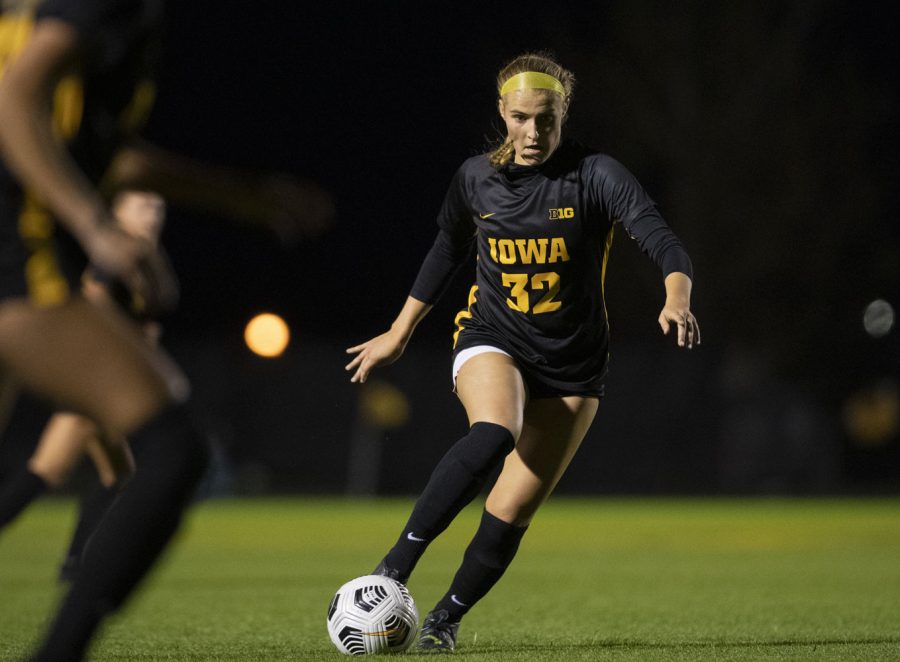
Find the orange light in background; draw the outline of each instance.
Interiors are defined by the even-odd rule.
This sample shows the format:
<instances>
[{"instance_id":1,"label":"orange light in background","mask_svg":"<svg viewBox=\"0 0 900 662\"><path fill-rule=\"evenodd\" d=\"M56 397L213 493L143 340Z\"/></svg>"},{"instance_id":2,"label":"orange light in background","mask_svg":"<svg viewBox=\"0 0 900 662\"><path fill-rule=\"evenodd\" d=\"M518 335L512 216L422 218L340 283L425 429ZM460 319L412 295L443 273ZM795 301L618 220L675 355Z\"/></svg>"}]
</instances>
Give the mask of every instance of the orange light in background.
<instances>
[{"instance_id":1,"label":"orange light in background","mask_svg":"<svg viewBox=\"0 0 900 662\"><path fill-rule=\"evenodd\" d=\"M249 349L257 355L269 358L280 356L288 345L290 338L289 328L285 321L278 315L270 313L262 313L252 318L245 327L244 338Z\"/></svg>"}]
</instances>

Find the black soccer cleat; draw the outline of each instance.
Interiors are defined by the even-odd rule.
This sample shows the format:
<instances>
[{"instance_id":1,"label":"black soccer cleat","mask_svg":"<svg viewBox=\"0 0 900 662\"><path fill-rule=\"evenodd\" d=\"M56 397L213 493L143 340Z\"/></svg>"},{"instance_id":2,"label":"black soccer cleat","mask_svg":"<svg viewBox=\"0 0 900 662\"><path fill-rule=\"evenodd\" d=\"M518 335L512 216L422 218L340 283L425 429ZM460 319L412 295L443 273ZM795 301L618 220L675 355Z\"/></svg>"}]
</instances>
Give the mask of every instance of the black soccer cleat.
<instances>
[{"instance_id":1,"label":"black soccer cleat","mask_svg":"<svg viewBox=\"0 0 900 662\"><path fill-rule=\"evenodd\" d=\"M454 653L456 646L457 634L460 622L450 622L448 610L436 610L428 614L425 618L417 645L416 650L425 653Z\"/></svg>"},{"instance_id":2,"label":"black soccer cleat","mask_svg":"<svg viewBox=\"0 0 900 662\"><path fill-rule=\"evenodd\" d=\"M383 559L372 572L371 575L377 575L384 576L397 581L405 585L407 584L409 577L408 576L401 576L399 570L387 566Z\"/></svg>"}]
</instances>

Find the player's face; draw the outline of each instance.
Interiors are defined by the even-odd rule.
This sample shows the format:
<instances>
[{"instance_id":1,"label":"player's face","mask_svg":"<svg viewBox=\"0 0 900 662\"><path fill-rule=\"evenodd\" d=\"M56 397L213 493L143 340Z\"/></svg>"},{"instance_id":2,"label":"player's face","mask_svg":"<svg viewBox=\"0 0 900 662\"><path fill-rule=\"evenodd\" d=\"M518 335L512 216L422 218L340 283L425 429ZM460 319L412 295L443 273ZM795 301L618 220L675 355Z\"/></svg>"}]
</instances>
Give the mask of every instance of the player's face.
<instances>
[{"instance_id":1,"label":"player's face","mask_svg":"<svg viewBox=\"0 0 900 662\"><path fill-rule=\"evenodd\" d=\"M134 191L126 191L117 196L113 206L114 215L120 227L126 232L134 236L145 239L154 244L157 242L162 231L165 218L165 204L163 199L155 193Z\"/></svg>"},{"instance_id":2,"label":"player's face","mask_svg":"<svg viewBox=\"0 0 900 662\"><path fill-rule=\"evenodd\" d=\"M537 165L546 161L560 143L562 121L565 113L563 99L558 93L548 90L534 89L512 91L499 100L499 110L507 127L508 136L512 141L515 151L515 163L522 165Z\"/></svg>"}]
</instances>

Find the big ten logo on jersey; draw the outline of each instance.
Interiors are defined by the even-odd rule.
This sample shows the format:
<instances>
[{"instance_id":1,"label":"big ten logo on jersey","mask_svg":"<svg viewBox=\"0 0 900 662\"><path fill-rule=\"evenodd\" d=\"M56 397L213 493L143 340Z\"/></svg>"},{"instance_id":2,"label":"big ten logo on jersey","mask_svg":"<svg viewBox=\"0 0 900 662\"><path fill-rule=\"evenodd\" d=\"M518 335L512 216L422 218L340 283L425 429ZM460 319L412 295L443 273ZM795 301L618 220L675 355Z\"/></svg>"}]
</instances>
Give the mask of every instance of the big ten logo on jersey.
<instances>
[{"instance_id":1,"label":"big ten logo on jersey","mask_svg":"<svg viewBox=\"0 0 900 662\"><path fill-rule=\"evenodd\" d=\"M574 218L574 208L570 207L564 207L562 208L553 208L549 209L549 220L566 220Z\"/></svg>"}]
</instances>

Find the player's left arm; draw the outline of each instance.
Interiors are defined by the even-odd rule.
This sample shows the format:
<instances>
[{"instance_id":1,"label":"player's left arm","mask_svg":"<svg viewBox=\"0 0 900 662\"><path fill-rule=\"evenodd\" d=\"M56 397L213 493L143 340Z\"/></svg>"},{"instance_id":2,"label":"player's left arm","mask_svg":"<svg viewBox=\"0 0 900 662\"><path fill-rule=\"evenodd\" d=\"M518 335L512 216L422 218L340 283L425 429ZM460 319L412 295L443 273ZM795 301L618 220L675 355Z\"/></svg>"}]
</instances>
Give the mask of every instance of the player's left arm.
<instances>
[{"instance_id":1,"label":"player's left arm","mask_svg":"<svg viewBox=\"0 0 900 662\"><path fill-rule=\"evenodd\" d=\"M653 201L627 169L609 156L594 160L594 179L599 185L598 195L609 216L621 221L629 235L637 241L642 251L654 261L663 273L666 292L666 302L657 320L664 334L668 336L672 324L677 325L677 345L691 349L696 344L700 344L700 332L697 320L691 311L691 296L693 269L690 258L682 243L662 217Z\"/></svg>"},{"instance_id":2,"label":"player's left arm","mask_svg":"<svg viewBox=\"0 0 900 662\"><path fill-rule=\"evenodd\" d=\"M304 236L314 236L328 228L334 219L335 208L332 196L316 182L295 177L285 173L256 173L209 163L167 150L143 141L135 141L119 152L108 170L103 187L109 191L127 189L156 191L173 204L200 209L234 220L269 227L284 243L291 243Z\"/></svg>"},{"instance_id":3,"label":"player's left arm","mask_svg":"<svg viewBox=\"0 0 900 662\"><path fill-rule=\"evenodd\" d=\"M701 341L698 321L691 311L691 294L692 280L687 274L676 271L668 274L665 279L666 301L658 319L661 328L664 334L668 336L673 322L677 328L677 346L691 348L695 344L699 345Z\"/></svg>"}]
</instances>

